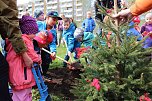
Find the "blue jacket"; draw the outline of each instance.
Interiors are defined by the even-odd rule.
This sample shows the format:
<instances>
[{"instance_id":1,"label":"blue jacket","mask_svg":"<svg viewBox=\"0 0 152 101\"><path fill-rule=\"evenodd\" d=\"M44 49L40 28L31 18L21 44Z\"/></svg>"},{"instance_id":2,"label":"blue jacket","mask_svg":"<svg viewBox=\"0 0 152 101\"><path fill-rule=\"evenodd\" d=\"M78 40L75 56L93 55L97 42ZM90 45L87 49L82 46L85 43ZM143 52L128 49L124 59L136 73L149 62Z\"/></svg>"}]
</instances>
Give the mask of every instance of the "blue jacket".
<instances>
[{"instance_id":1,"label":"blue jacket","mask_svg":"<svg viewBox=\"0 0 152 101\"><path fill-rule=\"evenodd\" d=\"M66 42L68 49L68 51L73 52L73 51L75 47L75 42L74 35L73 35L75 30L75 26L72 24L70 24L70 27L66 30L63 29L63 31L62 35Z\"/></svg>"},{"instance_id":2,"label":"blue jacket","mask_svg":"<svg viewBox=\"0 0 152 101\"><path fill-rule=\"evenodd\" d=\"M88 18L84 20L82 24L82 28L84 28L84 31L87 32L93 32L93 29L94 31L96 24L95 26L95 22L92 18Z\"/></svg>"},{"instance_id":3,"label":"blue jacket","mask_svg":"<svg viewBox=\"0 0 152 101\"><path fill-rule=\"evenodd\" d=\"M53 40L48 46L51 52L56 52L56 42L57 34L55 29L51 29L50 31L53 35ZM38 31L46 30L46 23L42 21L37 21L38 29Z\"/></svg>"},{"instance_id":4,"label":"blue jacket","mask_svg":"<svg viewBox=\"0 0 152 101\"><path fill-rule=\"evenodd\" d=\"M132 22L128 25L132 28L129 28L128 32L127 30L127 36L137 36L138 37L137 40L138 41L142 40L142 35L140 34L141 33L137 31L134 27L134 22Z\"/></svg>"},{"instance_id":5,"label":"blue jacket","mask_svg":"<svg viewBox=\"0 0 152 101\"><path fill-rule=\"evenodd\" d=\"M89 45L91 48L93 43L92 42L94 38L94 34L90 32L84 32L83 42L82 42L84 46L84 47L88 47Z\"/></svg>"}]
</instances>

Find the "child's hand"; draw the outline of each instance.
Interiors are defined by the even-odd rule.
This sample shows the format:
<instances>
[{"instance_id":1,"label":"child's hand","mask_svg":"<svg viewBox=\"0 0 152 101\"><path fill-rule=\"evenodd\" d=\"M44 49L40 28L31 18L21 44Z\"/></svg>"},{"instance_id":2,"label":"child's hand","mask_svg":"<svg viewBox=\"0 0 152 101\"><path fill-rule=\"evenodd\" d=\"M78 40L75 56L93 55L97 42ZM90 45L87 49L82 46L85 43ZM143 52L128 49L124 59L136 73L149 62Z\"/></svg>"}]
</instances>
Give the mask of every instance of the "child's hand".
<instances>
[{"instance_id":1,"label":"child's hand","mask_svg":"<svg viewBox=\"0 0 152 101\"><path fill-rule=\"evenodd\" d=\"M53 60L55 60L56 56L56 53L54 51L52 54L51 52L50 58Z\"/></svg>"},{"instance_id":2,"label":"child's hand","mask_svg":"<svg viewBox=\"0 0 152 101\"><path fill-rule=\"evenodd\" d=\"M68 55L70 58L72 53L69 51L68 52Z\"/></svg>"}]
</instances>

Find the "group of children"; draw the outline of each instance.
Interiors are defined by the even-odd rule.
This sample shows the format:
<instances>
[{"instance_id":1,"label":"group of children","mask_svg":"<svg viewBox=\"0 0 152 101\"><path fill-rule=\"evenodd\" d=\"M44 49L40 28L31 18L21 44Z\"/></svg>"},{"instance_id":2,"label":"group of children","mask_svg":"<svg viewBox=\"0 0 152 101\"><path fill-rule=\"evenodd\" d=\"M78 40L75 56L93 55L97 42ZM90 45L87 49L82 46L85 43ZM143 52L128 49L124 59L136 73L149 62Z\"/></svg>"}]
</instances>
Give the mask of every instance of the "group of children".
<instances>
[{"instance_id":1,"label":"group of children","mask_svg":"<svg viewBox=\"0 0 152 101\"><path fill-rule=\"evenodd\" d=\"M139 41L143 39L143 37L147 36L148 34L148 39L147 37L143 43L143 48L147 48L152 47L152 35L149 34L152 32L152 13L147 13L145 17L145 22L141 27L141 29L139 26L140 22L140 18L138 17L133 17L132 22L131 21L129 25L131 26L135 26L133 27L132 27L127 31L127 35L130 36L130 35L137 36L137 41Z\"/></svg>"},{"instance_id":2,"label":"group of children","mask_svg":"<svg viewBox=\"0 0 152 101\"><path fill-rule=\"evenodd\" d=\"M80 58L77 55L77 48L80 48L82 43L86 46L91 46L90 42L91 43L94 37L93 33L91 32L85 32L80 28L76 28L76 26L72 23L70 18L66 18L66 16L63 20L62 19L62 18L58 16L58 13L54 11L48 12L45 19L44 18L44 14L42 11L38 10L36 11L35 12L35 18L32 17L28 15L23 15L21 19L19 21L20 29L22 33L22 37L25 45L26 45L27 49L28 58L34 62L32 63L36 63L39 64L42 68L42 73L44 77L44 78L48 78L47 73L51 61L55 59L57 50L56 49L57 34L56 30L54 26L55 26L58 20L61 20L63 21L63 31L62 36L67 47L67 52L65 56L65 60L69 61L69 58L74 51L75 55L74 58L76 59ZM31 69L33 67L27 67L25 64L26 60L24 60L23 56L16 54L12 46L11 42L7 39L6 40L6 49L7 56L6 54L6 59L9 65L9 85L11 86L13 94L12 97L13 101L32 101L32 95L31 93L32 87L36 85ZM41 48L45 48L51 52L51 54L46 53L45 51L41 50ZM67 67L67 65L64 61L64 67Z\"/></svg>"}]
</instances>

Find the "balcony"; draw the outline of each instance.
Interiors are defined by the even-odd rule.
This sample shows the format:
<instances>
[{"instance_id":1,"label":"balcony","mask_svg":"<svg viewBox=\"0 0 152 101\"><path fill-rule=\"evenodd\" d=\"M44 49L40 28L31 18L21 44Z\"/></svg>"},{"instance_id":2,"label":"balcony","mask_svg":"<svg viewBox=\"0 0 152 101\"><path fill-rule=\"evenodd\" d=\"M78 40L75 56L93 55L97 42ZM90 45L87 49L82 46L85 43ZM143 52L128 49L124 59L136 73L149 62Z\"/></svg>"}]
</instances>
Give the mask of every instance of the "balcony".
<instances>
[{"instance_id":1,"label":"balcony","mask_svg":"<svg viewBox=\"0 0 152 101\"><path fill-rule=\"evenodd\" d=\"M69 7L73 7L73 4L69 4L65 3L66 4L61 4L61 7L64 8Z\"/></svg>"},{"instance_id":2,"label":"balcony","mask_svg":"<svg viewBox=\"0 0 152 101\"><path fill-rule=\"evenodd\" d=\"M71 15L64 15L67 17L71 18L73 16Z\"/></svg>"},{"instance_id":3,"label":"balcony","mask_svg":"<svg viewBox=\"0 0 152 101\"><path fill-rule=\"evenodd\" d=\"M75 15L78 17L80 17L82 16L82 13L80 14Z\"/></svg>"},{"instance_id":4,"label":"balcony","mask_svg":"<svg viewBox=\"0 0 152 101\"><path fill-rule=\"evenodd\" d=\"M42 2L40 3L35 3L35 7L38 6L43 6L45 4Z\"/></svg>"},{"instance_id":5,"label":"balcony","mask_svg":"<svg viewBox=\"0 0 152 101\"><path fill-rule=\"evenodd\" d=\"M60 2L66 3L67 2L72 2L74 0L61 0Z\"/></svg>"},{"instance_id":6,"label":"balcony","mask_svg":"<svg viewBox=\"0 0 152 101\"><path fill-rule=\"evenodd\" d=\"M47 9L52 10L57 10L57 6L48 6Z\"/></svg>"},{"instance_id":7,"label":"balcony","mask_svg":"<svg viewBox=\"0 0 152 101\"><path fill-rule=\"evenodd\" d=\"M78 12L82 11L82 9L76 9L77 13Z\"/></svg>"},{"instance_id":8,"label":"balcony","mask_svg":"<svg viewBox=\"0 0 152 101\"><path fill-rule=\"evenodd\" d=\"M50 1L46 3L48 4L57 4L58 3L57 0L53 1Z\"/></svg>"},{"instance_id":9,"label":"balcony","mask_svg":"<svg viewBox=\"0 0 152 101\"><path fill-rule=\"evenodd\" d=\"M23 10L23 7L18 7L19 12L21 10Z\"/></svg>"},{"instance_id":10,"label":"balcony","mask_svg":"<svg viewBox=\"0 0 152 101\"><path fill-rule=\"evenodd\" d=\"M77 3L76 6L82 6L82 3Z\"/></svg>"},{"instance_id":11,"label":"balcony","mask_svg":"<svg viewBox=\"0 0 152 101\"><path fill-rule=\"evenodd\" d=\"M69 10L65 10L63 11L68 13L74 11L71 9Z\"/></svg>"}]
</instances>

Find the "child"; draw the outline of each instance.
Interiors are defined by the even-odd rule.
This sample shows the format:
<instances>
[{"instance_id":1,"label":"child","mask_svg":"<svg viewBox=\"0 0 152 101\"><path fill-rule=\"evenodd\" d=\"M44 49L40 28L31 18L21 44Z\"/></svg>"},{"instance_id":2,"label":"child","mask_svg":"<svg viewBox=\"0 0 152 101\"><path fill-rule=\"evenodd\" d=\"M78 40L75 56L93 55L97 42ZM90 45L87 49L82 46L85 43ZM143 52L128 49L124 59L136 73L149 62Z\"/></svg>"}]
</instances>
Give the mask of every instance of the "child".
<instances>
[{"instance_id":1,"label":"child","mask_svg":"<svg viewBox=\"0 0 152 101\"><path fill-rule=\"evenodd\" d=\"M82 29L83 28L85 32L92 32L93 34L93 29L94 31L96 24L95 26L95 21L93 20L91 16L91 12L89 10L87 13L87 18L83 21L82 25Z\"/></svg>"},{"instance_id":2,"label":"child","mask_svg":"<svg viewBox=\"0 0 152 101\"><path fill-rule=\"evenodd\" d=\"M129 28L130 27L127 32L127 36L129 37L132 36L136 36L137 37L137 41L138 41L142 40L142 36L138 30L136 30L134 26L135 24L132 20L129 24Z\"/></svg>"},{"instance_id":3,"label":"child","mask_svg":"<svg viewBox=\"0 0 152 101\"><path fill-rule=\"evenodd\" d=\"M73 24L75 27L76 29L77 27L76 23L75 23L73 18L70 18L71 24Z\"/></svg>"},{"instance_id":4,"label":"child","mask_svg":"<svg viewBox=\"0 0 152 101\"><path fill-rule=\"evenodd\" d=\"M10 42L7 41L6 43L7 45L6 49L8 53L6 58L8 62L10 67L9 70L9 81L13 91L13 95L12 97L13 101L32 101L32 93L31 95L32 86L36 85L35 84L35 82L31 69L31 67L27 67L25 66L25 62L21 56L16 54ZM36 53L34 50L33 42L32 41L35 36L35 35L38 31L38 26L37 28L36 20L33 18L29 16L23 16L20 20L20 28L23 34L22 33L22 37L27 48L27 54L28 54L30 59L34 62L41 63L41 59Z\"/></svg>"},{"instance_id":5,"label":"child","mask_svg":"<svg viewBox=\"0 0 152 101\"><path fill-rule=\"evenodd\" d=\"M147 15L146 13L145 19L146 23L141 27L141 32L143 36L147 36L150 31L151 33L152 29L152 13L148 13ZM144 45L143 48L147 48L152 47L152 35L151 35L144 41Z\"/></svg>"},{"instance_id":6,"label":"child","mask_svg":"<svg viewBox=\"0 0 152 101\"><path fill-rule=\"evenodd\" d=\"M79 43L80 41L82 45L83 43L84 48L78 48L80 47L76 48L77 55L77 58L80 58L80 55L84 52L88 50L88 49L93 47L93 42L92 42L94 39L94 34L90 32L84 32L81 28L77 28L74 33L74 37L76 41L77 40ZM80 52L82 53L79 53Z\"/></svg>"},{"instance_id":7,"label":"child","mask_svg":"<svg viewBox=\"0 0 152 101\"><path fill-rule=\"evenodd\" d=\"M41 10L36 9L34 12L34 17L35 17L37 21L44 21L45 20L44 17L44 12Z\"/></svg>"},{"instance_id":8,"label":"child","mask_svg":"<svg viewBox=\"0 0 152 101\"><path fill-rule=\"evenodd\" d=\"M58 13L54 11L51 11L47 13L46 20L45 22L40 21L38 22L37 23L39 31L46 30L52 33L53 37L53 41L45 48L53 53L52 54L51 57L55 58L56 54L56 39L57 35L56 33L56 29L54 29L54 25L56 24L58 20L62 20L61 16L60 18L58 14ZM51 62L52 61L50 57L50 54L47 53L43 51L41 51L42 65L42 69L45 80L50 81L51 79L47 74L48 69Z\"/></svg>"},{"instance_id":9,"label":"child","mask_svg":"<svg viewBox=\"0 0 152 101\"><path fill-rule=\"evenodd\" d=\"M64 21L60 20L59 19L57 27L58 31L58 34L57 32L58 35L57 37L58 41L58 48L60 46L62 37L63 29L63 22ZM65 17L65 15L63 14L61 14L61 18L64 19Z\"/></svg>"},{"instance_id":10,"label":"child","mask_svg":"<svg viewBox=\"0 0 152 101\"><path fill-rule=\"evenodd\" d=\"M69 59L70 56L71 58L71 53L73 52L75 47L80 47L80 43L75 44L75 40L73 35L75 30L75 26L72 24L71 23L70 19L66 17L66 18L63 19L63 35L62 33L63 37L63 38L67 47L66 46L67 50L67 54L66 54L64 59L68 61ZM67 65L64 61L63 63L63 67L67 67Z\"/></svg>"},{"instance_id":11,"label":"child","mask_svg":"<svg viewBox=\"0 0 152 101\"><path fill-rule=\"evenodd\" d=\"M134 16L136 17L133 17L134 27L139 33L140 31L140 27L139 26L140 22L140 18L138 16Z\"/></svg>"}]
</instances>

